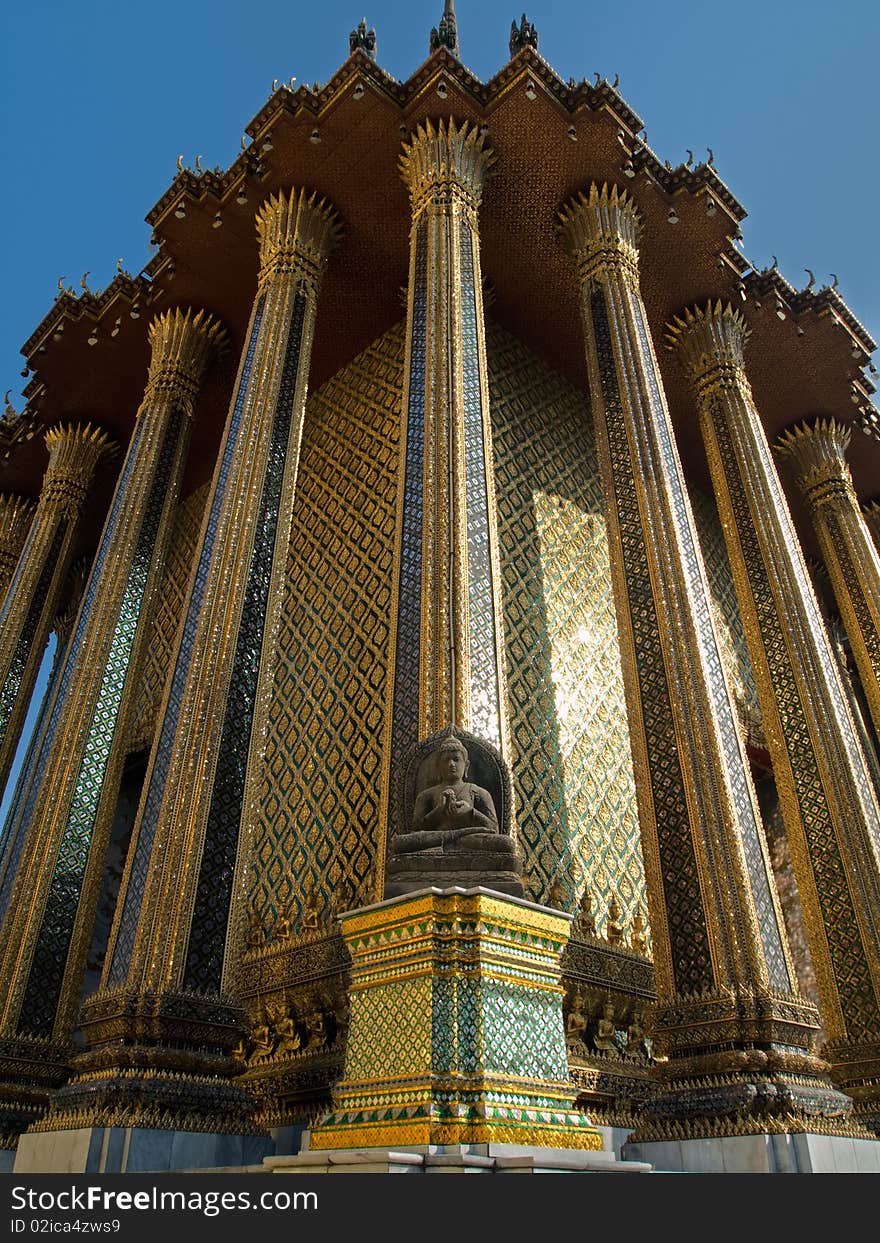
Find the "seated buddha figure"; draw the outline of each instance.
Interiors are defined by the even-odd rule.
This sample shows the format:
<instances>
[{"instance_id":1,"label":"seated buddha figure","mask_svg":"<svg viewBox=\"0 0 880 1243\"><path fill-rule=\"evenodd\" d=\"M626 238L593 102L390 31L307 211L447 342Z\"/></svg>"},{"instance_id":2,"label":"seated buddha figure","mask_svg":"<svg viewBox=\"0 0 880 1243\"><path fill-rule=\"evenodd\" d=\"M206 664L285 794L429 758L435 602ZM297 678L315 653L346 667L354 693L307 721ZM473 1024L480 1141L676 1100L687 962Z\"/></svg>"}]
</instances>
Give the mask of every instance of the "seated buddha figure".
<instances>
[{"instance_id":1,"label":"seated buddha figure","mask_svg":"<svg viewBox=\"0 0 880 1243\"><path fill-rule=\"evenodd\" d=\"M456 738L451 736L443 740L435 756L435 782L419 792L414 805L410 831L395 836L393 849L397 855L429 851L433 853L454 853L485 850L513 852L513 844L509 837L500 833L493 798L489 791L466 780L469 760L465 746Z\"/></svg>"}]
</instances>

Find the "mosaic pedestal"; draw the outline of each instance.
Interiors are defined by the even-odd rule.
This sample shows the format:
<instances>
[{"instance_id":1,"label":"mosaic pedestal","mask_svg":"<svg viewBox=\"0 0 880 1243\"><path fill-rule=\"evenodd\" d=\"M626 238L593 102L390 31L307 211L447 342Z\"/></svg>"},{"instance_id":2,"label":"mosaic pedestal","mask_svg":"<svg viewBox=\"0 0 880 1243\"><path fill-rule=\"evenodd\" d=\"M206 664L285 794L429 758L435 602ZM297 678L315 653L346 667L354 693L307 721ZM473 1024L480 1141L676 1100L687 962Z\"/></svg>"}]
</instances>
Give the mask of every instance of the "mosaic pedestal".
<instances>
[{"instance_id":1,"label":"mosaic pedestal","mask_svg":"<svg viewBox=\"0 0 880 1243\"><path fill-rule=\"evenodd\" d=\"M351 1013L344 1075L334 1092L335 1110L310 1131L309 1151L500 1143L559 1149L602 1150L602 1135L573 1105L576 1093L568 1079L559 959L569 934L570 916L485 889L431 888L345 914L340 927L352 958Z\"/></svg>"}]
</instances>

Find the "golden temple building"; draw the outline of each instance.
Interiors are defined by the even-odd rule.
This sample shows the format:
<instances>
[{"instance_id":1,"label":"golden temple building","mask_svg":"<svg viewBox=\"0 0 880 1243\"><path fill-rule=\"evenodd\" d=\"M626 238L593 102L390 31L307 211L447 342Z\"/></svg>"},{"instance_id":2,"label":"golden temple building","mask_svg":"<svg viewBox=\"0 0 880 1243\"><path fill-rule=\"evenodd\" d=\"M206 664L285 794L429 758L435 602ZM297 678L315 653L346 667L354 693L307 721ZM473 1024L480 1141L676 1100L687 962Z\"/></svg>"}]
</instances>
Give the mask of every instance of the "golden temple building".
<instances>
[{"instance_id":1,"label":"golden temple building","mask_svg":"<svg viewBox=\"0 0 880 1243\"><path fill-rule=\"evenodd\" d=\"M447 0L424 62L403 84L382 70L365 20L350 33L350 55L325 85L279 85L248 126L240 155L227 170L183 167L147 216L156 252L143 271L79 295L64 287L22 349L30 372L24 409L0 420L0 778L8 780L50 634L57 652L0 840L0 1145L8 1170L95 1172L216 1168L308 1173L328 1169L880 1171L880 428L867 369L875 345L834 287L795 289L777 268L754 269L737 246L745 213L710 160L673 167L656 156L614 81L562 81L538 51L538 31L524 16L510 28L510 60L485 84L461 62L454 4Z\"/></svg>"}]
</instances>

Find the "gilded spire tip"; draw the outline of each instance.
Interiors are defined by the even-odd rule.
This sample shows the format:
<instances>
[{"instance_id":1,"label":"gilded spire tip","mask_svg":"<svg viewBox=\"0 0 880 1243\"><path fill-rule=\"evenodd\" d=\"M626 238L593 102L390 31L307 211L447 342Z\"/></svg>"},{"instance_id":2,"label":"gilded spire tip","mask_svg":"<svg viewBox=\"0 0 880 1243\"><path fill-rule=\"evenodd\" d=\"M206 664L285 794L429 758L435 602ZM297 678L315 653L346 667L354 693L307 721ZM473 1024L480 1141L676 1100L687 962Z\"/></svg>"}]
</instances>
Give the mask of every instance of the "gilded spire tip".
<instances>
[{"instance_id":1,"label":"gilded spire tip","mask_svg":"<svg viewBox=\"0 0 880 1243\"><path fill-rule=\"evenodd\" d=\"M432 28L430 36L430 49L432 53L444 46L453 56L459 57L460 53L454 0L445 0L443 14L437 27Z\"/></svg>"}]
</instances>

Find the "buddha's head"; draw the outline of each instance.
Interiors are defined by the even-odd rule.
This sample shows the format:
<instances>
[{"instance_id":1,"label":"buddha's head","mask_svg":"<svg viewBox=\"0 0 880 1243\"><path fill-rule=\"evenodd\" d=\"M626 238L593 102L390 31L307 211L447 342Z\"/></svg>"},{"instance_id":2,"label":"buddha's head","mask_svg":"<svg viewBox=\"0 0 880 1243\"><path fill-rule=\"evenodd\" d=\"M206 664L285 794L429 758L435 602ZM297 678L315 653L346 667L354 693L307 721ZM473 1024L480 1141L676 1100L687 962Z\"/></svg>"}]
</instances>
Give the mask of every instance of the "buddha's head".
<instances>
[{"instance_id":1,"label":"buddha's head","mask_svg":"<svg viewBox=\"0 0 880 1243\"><path fill-rule=\"evenodd\" d=\"M436 772L440 781L455 782L464 778L467 774L469 763L468 753L462 743L454 737L449 737L443 741L437 753L436 766Z\"/></svg>"}]
</instances>

